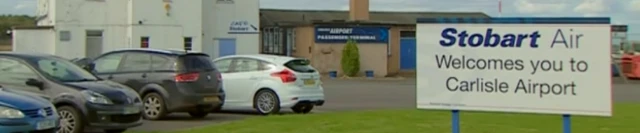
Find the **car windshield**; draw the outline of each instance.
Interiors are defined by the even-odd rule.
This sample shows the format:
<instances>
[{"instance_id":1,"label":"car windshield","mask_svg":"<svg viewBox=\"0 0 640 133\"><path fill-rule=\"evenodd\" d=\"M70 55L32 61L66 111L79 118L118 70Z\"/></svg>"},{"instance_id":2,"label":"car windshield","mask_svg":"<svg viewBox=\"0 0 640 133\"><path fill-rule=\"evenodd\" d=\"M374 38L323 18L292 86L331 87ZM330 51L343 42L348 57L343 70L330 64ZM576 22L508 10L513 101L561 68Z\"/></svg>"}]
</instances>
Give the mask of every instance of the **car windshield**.
<instances>
[{"instance_id":1,"label":"car windshield","mask_svg":"<svg viewBox=\"0 0 640 133\"><path fill-rule=\"evenodd\" d=\"M42 72L46 76L53 79L63 82L74 82L91 81L95 81L99 79L91 73L85 70L69 61L63 59L55 58L42 58L34 62L34 67Z\"/></svg>"},{"instance_id":2,"label":"car windshield","mask_svg":"<svg viewBox=\"0 0 640 133\"><path fill-rule=\"evenodd\" d=\"M310 61L305 59L294 59L284 64L286 67L294 71L302 73L312 73L316 71L313 67L310 66Z\"/></svg>"},{"instance_id":3,"label":"car windshield","mask_svg":"<svg viewBox=\"0 0 640 133\"><path fill-rule=\"evenodd\" d=\"M183 66L183 70L184 69L187 71L207 71L211 70L215 68L212 64L213 64L209 56L208 55L196 54L191 54L193 55L189 55L181 56L180 58L182 62Z\"/></svg>"}]
</instances>

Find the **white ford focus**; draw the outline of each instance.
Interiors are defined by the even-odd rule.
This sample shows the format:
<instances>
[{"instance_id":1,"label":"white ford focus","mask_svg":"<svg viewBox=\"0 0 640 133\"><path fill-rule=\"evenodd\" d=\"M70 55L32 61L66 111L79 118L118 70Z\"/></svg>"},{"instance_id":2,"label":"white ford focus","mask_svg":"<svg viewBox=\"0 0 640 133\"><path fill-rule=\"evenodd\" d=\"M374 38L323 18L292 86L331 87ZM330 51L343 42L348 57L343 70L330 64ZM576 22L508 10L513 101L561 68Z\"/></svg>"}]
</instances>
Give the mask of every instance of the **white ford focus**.
<instances>
[{"instance_id":1,"label":"white ford focus","mask_svg":"<svg viewBox=\"0 0 640 133\"><path fill-rule=\"evenodd\" d=\"M309 60L300 58L295 58L286 56L264 55L231 55L218 58L213 61L218 70L222 73L223 88L226 93L225 101L222 110L254 109L263 114L272 114L277 113L282 109L290 108L296 113L308 113L316 106L322 106L324 103L324 93L319 73L310 64Z\"/></svg>"}]
</instances>

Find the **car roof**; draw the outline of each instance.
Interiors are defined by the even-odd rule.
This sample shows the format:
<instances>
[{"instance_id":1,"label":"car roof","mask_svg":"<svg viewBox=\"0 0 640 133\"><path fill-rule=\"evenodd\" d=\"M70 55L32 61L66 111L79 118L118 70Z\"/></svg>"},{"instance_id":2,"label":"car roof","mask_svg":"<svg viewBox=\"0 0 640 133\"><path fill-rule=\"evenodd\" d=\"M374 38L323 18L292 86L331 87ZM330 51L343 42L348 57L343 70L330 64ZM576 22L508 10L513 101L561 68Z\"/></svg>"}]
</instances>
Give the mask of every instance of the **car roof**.
<instances>
[{"instance_id":1,"label":"car roof","mask_svg":"<svg viewBox=\"0 0 640 133\"><path fill-rule=\"evenodd\" d=\"M299 59L305 59L303 58L292 57L286 56L271 55L265 54L251 54L247 55L230 55L214 59L217 60L219 60L231 58L253 58L268 61L273 62L271 63L283 64L292 60Z\"/></svg>"},{"instance_id":2,"label":"car roof","mask_svg":"<svg viewBox=\"0 0 640 133\"><path fill-rule=\"evenodd\" d=\"M32 52L20 52L6 51L2 51L4 52L0 52L0 55L6 56L10 56L12 57L25 59L42 58L55 58L66 59L55 55L47 54Z\"/></svg>"},{"instance_id":3,"label":"car roof","mask_svg":"<svg viewBox=\"0 0 640 133\"><path fill-rule=\"evenodd\" d=\"M146 48L120 48L122 49L118 49L108 52L108 53L127 52L147 52L160 54L173 55L181 55L193 53L197 53L202 54L202 52L196 51L189 51L178 49L164 49Z\"/></svg>"}]
</instances>

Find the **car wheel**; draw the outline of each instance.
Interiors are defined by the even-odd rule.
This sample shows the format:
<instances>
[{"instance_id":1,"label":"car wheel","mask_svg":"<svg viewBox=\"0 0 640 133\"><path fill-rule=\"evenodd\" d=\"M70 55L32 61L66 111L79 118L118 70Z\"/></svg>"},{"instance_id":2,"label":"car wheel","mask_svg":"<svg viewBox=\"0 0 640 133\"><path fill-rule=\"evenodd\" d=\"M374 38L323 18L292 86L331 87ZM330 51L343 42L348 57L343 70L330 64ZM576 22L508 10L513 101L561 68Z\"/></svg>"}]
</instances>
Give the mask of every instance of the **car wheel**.
<instances>
[{"instance_id":1,"label":"car wheel","mask_svg":"<svg viewBox=\"0 0 640 133\"><path fill-rule=\"evenodd\" d=\"M105 133L122 133L126 131L128 129L113 129L109 130L105 130Z\"/></svg>"},{"instance_id":2,"label":"car wheel","mask_svg":"<svg viewBox=\"0 0 640 133\"><path fill-rule=\"evenodd\" d=\"M145 119L152 120L158 120L162 118L168 114L163 97L156 93L150 93L146 95L145 95L143 99L144 103L144 111L143 116Z\"/></svg>"},{"instance_id":3,"label":"car wheel","mask_svg":"<svg viewBox=\"0 0 640 133\"><path fill-rule=\"evenodd\" d=\"M299 113L306 114L310 112L311 112L311 111L314 107L314 105L298 105L291 108L292 109L294 113Z\"/></svg>"},{"instance_id":4,"label":"car wheel","mask_svg":"<svg viewBox=\"0 0 640 133\"><path fill-rule=\"evenodd\" d=\"M269 90L260 90L254 97L254 105L257 111L261 114L266 115L271 114L275 114L279 113L280 109L280 102L278 97L273 91Z\"/></svg>"},{"instance_id":5,"label":"car wheel","mask_svg":"<svg viewBox=\"0 0 640 133\"><path fill-rule=\"evenodd\" d=\"M84 118L82 114L80 114L80 112L74 108L70 106L60 106L62 107L57 107L58 113L60 117L60 127L57 131L57 133L80 133L84 132Z\"/></svg>"},{"instance_id":6,"label":"car wheel","mask_svg":"<svg viewBox=\"0 0 640 133\"><path fill-rule=\"evenodd\" d=\"M191 117L196 118L204 118L208 115L210 111L196 110L198 111L192 111L188 112Z\"/></svg>"}]
</instances>

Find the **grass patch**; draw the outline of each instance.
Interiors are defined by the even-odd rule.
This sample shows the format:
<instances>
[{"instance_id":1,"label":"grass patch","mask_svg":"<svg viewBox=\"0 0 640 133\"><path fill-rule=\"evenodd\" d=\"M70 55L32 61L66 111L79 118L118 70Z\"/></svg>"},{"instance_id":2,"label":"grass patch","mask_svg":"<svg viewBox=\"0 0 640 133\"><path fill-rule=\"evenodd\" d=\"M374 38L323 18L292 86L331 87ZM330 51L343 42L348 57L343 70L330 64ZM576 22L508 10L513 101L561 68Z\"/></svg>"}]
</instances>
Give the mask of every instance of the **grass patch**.
<instances>
[{"instance_id":1,"label":"grass patch","mask_svg":"<svg viewBox=\"0 0 640 133\"><path fill-rule=\"evenodd\" d=\"M449 111L431 111L407 109L408 110L388 110L357 112L346 112L328 113L304 115L290 115L259 117L250 118L242 121L230 122L230 123L186 130L172 133L450 133L450 121L451 115ZM461 112L461 129L463 133L555 133L562 132L562 119L560 115L519 114L497 113L472 112ZM576 116L572 117L573 132L580 133L640 133L640 128L637 123L640 122L640 115L636 115L640 110L640 104L624 104L615 104L614 117L610 118L600 117L590 117Z\"/></svg>"}]
</instances>

